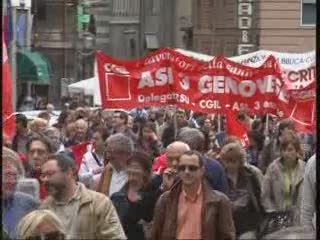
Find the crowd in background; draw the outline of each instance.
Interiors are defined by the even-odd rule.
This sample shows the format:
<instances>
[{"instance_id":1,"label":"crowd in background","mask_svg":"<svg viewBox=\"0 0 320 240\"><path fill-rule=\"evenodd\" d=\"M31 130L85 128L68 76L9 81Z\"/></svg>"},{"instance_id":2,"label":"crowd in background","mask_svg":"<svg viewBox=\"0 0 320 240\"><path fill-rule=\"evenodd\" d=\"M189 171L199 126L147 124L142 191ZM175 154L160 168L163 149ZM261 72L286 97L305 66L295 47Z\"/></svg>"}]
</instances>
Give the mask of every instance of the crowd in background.
<instances>
[{"instance_id":1,"label":"crowd in background","mask_svg":"<svg viewBox=\"0 0 320 240\"><path fill-rule=\"evenodd\" d=\"M303 229L303 236L315 236L316 177L315 173L316 151L315 134L298 133L291 119L279 121L273 116L252 116L243 110L238 113L238 121L247 127L250 146L244 147L237 137L228 135L224 117L212 114L196 113L173 107L123 110L94 109L74 106L63 110L54 124L49 124L53 113L53 106L49 104L47 109L39 114L37 118L30 120L23 114L15 115L16 133L12 140L3 134L2 164L3 168L3 196L2 233L8 239L195 239L261 239L277 231L292 227L298 229L296 234ZM79 146L85 147L78 162ZM285 232L277 239L285 239Z\"/></svg>"}]
</instances>

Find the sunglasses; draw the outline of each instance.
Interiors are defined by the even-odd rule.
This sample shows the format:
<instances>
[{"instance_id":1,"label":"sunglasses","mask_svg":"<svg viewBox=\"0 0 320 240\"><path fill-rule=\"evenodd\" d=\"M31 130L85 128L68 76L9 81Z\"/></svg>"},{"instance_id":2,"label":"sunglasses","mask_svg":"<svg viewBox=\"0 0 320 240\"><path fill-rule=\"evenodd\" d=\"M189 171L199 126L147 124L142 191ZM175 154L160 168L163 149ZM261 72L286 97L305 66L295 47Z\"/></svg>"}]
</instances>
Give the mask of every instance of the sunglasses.
<instances>
[{"instance_id":1,"label":"sunglasses","mask_svg":"<svg viewBox=\"0 0 320 240\"><path fill-rule=\"evenodd\" d=\"M42 233L39 235L26 238L26 240L63 240L65 239L65 235L60 232L56 231L57 232L46 233Z\"/></svg>"},{"instance_id":2,"label":"sunglasses","mask_svg":"<svg viewBox=\"0 0 320 240\"><path fill-rule=\"evenodd\" d=\"M188 167L188 169L190 172L194 172L198 170L200 168L199 166L191 165L179 165L177 169L178 169L179 172L184 172Z\"/></svg>"}]
</instances>

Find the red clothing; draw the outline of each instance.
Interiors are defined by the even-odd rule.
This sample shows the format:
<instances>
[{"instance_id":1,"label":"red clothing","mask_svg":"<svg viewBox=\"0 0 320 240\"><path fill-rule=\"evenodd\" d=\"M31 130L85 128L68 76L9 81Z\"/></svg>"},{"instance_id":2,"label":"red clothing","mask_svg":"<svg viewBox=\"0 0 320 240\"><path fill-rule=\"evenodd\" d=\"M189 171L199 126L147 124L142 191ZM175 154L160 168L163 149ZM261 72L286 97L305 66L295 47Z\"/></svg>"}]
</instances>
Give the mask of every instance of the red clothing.
<instances>
[{"instance_id":1,"label":"red clothing","mask_svg":"<svg viewBox=\"0 0 320 240\"><path fill-rule=\"evenodd\" d=\"M40 173L35 173L34 171L31 175L31 178L34 178L38 180L39 181L40 189L40 199L43 200L47 198L48 194L48 193L44 185L40 179Z\"/></svg>"},{"instance_id":2,"label":"red clothing","mask_svg":"<svg viewBox=\"0 0 320 240\"><path fill-rule=\"evenodd\" d=\"M167 163L166 154L163 154L161 155L155 159L154 163L152 167L153 172L157 174L162 174L163 172L167 167Z\"/></svg>"}]
</instances>

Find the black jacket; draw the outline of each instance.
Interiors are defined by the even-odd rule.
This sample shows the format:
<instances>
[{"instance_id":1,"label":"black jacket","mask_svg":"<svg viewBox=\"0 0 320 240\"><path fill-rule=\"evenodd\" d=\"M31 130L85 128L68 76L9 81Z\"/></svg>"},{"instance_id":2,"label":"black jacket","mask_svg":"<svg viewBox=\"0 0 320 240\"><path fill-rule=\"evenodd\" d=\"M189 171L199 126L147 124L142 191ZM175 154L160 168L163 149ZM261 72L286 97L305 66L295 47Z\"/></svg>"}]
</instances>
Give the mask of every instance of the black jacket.
<instances>
[{"instance_id":1,"label":"black jacket","mask_svg":"<svg viewBox=\"0 0 320 240\"><path fill-rule=\"evenodd\" d=\"M159 187L159 180L154 178L151 184L150 189L140 189L139 193L142 199L134 203L129 201L128 196L127 190L128 186L124 186L121 191L114 193L111 197L112 202L116 209L124 230L129 240L144 240L145 236L141 220L148 222L152 221L154 208L157 200L162 193Z\"/></svg>"}]
</instances>

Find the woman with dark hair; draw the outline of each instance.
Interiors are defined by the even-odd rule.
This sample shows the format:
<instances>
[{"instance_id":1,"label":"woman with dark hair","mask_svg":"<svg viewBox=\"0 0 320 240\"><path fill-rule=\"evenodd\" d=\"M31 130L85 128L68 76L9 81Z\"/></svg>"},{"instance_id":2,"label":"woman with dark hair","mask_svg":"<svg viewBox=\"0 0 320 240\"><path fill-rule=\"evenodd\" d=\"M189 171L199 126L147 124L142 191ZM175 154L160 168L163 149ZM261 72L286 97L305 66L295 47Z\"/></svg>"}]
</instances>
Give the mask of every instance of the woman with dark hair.
<instances>
[{"instance_id":1,"label":"woman with dark hair","mask_svg":"<svg viewBox=\"0 0 320 240\"><path fill-rule=\"evenodd\" d=\"M152 221L154 208L157 200L161 193L158 185L152 178L151 158L142 152L135 152L130 159L127 170L128 172L128 183L118 192L115 193L110 197L117 211L128 240L142 240L146 239L142 221L148 222Z\"/></svg>"},{"instance_id":2,"label":"woman with dark hair","mask_svg":"<svg viewBox=\"0 0 320 240\"><path fill-rule=\"evenodd\" d=\"M274 160L267 169L262 186L262 202L267 212L286 212L292 221L291 224L298 224L300 219L300 209L302 197L302 183L304 179L305 162L301 160L301 145L299 137L292 130L283 134L280 146L280 157Z\"/></svg>"},{"instance_id":3,"label":"woman with dark hair","mask_svg":"<svg viewBox=\"0 0 320 240\"><path fill-rule=\"evenodd\" d=\"M156 125L155 123L151 121L147 121L141 126L137 143L137 149L140 151L144 152L153 160L160 155L160 152L162 147L161 143L158 139L156 132Z\"/></svg>"}]
</instances>

